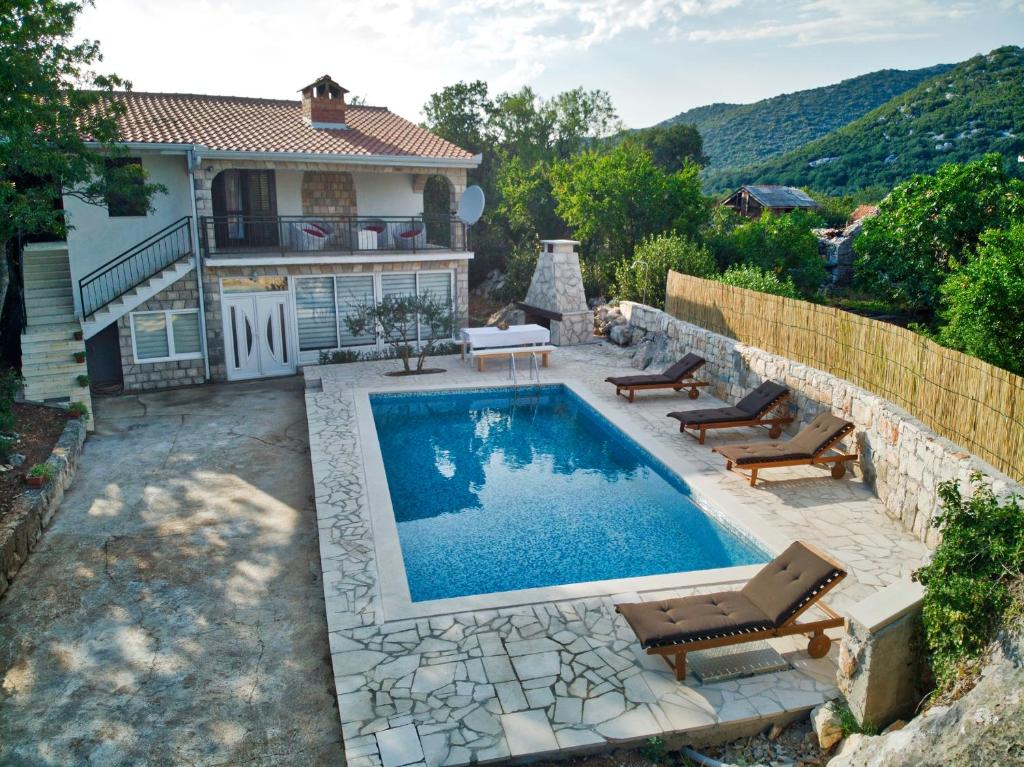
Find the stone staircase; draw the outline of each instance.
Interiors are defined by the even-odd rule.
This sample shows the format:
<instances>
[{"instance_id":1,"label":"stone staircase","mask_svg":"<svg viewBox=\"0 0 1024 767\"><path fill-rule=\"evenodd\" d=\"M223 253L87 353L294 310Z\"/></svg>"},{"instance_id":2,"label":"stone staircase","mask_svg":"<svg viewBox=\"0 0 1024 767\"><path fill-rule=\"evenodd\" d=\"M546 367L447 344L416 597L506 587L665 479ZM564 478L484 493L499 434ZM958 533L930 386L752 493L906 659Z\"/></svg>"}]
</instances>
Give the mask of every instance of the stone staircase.
<instances>
[{"instance_id":1,"label":"stone staircase","mask_svg":"<svg viewBox=\"0 0 1024 767\"><path fill-rule=\"evenodd\" d=\"M26 326L21 339L25 400L37 402L82 401L91 409L91 399L88 387L79 387L76 378L87 373L87 366L73 359L76 352L85 352L85 340L75 340L74 335L83 329L75 316L67 247L64 242L30 244L24 247L24 293L26 313Z\"/></svg>"}]
</instances>

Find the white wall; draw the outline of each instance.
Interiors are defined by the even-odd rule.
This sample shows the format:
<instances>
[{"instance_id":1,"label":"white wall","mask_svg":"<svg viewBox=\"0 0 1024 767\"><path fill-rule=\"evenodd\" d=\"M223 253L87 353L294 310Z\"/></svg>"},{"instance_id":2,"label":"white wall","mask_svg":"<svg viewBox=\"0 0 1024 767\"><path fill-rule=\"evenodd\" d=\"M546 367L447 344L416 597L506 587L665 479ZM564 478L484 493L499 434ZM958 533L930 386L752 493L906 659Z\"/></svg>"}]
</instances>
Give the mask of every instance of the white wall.
<instances>
[{"instance_id":1,"label":"white wall","mask_svg":"<svg viewBox=\"0 0 1024 767\"><path fill-rule=\"evenodd\" d=\"M164 155L152 153L137 152L129 155L140 157L151 182L163 184L167 189L167 193L157 193L152 200L153 210L144 216L130 217L111 217L104 205L91 205L65 195L63 200L69 226L67 239L73 290L76 310L80 309L77 287L79 278L153 234L182 217L191 215L189 180L185 155Z\"/></svg>"},{"instance_id":2,"label":"white wall","mask_svg":"<svg viewBox=\"0 0 1024 767\"><path fill-rule=\"evenodd\" d=\"M352 172L356 193L358 216L415 216L423 213L423 194L413 191L413 174L385 173L364 173Z\"/></svg>"},{"instance_id":3,"label":"white wall","mask_svg":"<svg viewBox=\"0 0 1024 767\"><path fill-rule=\"evenodd\" d=\"M283 169L275 171L277 206L279 216L303 216L302 197L302 184L304 171L298 170Z\"/></svg>"}]
</instances>

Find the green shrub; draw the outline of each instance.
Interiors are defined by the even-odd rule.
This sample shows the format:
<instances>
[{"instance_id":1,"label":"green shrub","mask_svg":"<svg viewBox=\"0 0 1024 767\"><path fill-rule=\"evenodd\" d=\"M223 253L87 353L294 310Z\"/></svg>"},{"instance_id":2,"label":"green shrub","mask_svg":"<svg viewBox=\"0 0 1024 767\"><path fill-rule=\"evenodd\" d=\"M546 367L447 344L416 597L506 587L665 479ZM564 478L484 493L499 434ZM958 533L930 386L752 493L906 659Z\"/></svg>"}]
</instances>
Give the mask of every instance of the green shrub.
<instances>
[{"instance_id":1,"label":"green shrub","mask_svg":"<svg viewBox=\"0 0 1024 767\"><path fill-rule=\"evenodd\" d=\"M35 477L42 477L46 480L49 480L54 474L54 468L48 463L38 463L33 465L28 472L28 476Z\"/></svg>"},{"instance_id":2,"label":"green shrub","mask_svg":"<svg viewBox=\"0 0 1024 767\"><path fill-rule=\"evenodd\" d=\"M90 383L90 379L88 375L84 374L79 374L81 375L76 376L76 382L79 387L87 387Z\"/></svg>"},{"instance_id":3,"label":"green shrub","mask_svg":"<svg viewBox=\"0 0 1024 767\"><path fill-rule=\"evenodd\" d=\"M808 296L818 291L826 280L827 276L818 248L818 239L811 229L821 226L822 220L815 214L797 210L781 215L766 214L757 219L737 226L729 236L734 257L742 263L754 265L764 270L773 272L784 280L790 280L801 294Z\"/></svg>"},{"instance_id":4,"label":"green shrub","mask_svg":"<svg viewBox=\"0 0 1024 767\"><path fill-rule=\"evenodd\" d=\"M505 264L503 285L492 292L492 297L503 302L521 301L525 299L538 260L540 245L531 243L515 247L508 256Z\"/></svg>"},{"instance_id":5,"label":"green shrub","mask_svg":"<svg viewBox=\"0 0 1024 767\"><path fill-rule=\"evenodd\" d=\"M358 351L347 349L342 350L320 351L318 363L322 365L331 364L344 364L359 361L364 356Z\"/></svg>"},{"instance_id":6,"label":"green shrub","mask_svg":"<svg viewBox=\"0 0 1024 767\"><path fill-rule=\"evenodd\" d=\"M989 230L981 235L976 257L951 275L943 285L942 292L947 306L944 316L946 323L939 333L939 342L1024 376L1024 222L1018 222L1007 230Z\"/></svg>"},{"instance_id":7,"label":"green shrub","mask_svg":"<svg viewBox=\"0 0 1024 767\"><path fill-rule=\"evenodd\" d=\"M735 265L730 267L716 279L722 283L736 287L743 288L790 298L798 298L797 290L791 279L782 280L773 272L763 270L753 265Z\"/></svg>"},{"instance_id":8,"label":"green shrub","mask_svg":"<svg viewBox=\"0 0 1024 767\"><path fill-rule=\"evenodd\" d=\"M22 377L18 372L12 369L0 370L0 430L12 430L15 425L15 417L13 407L16 396L22 387Z\"/></svg>"},{"instance_id":9,"label":"green shrub","mask_svg":"<svg viewBox=\"0 0 1024 767\"><path fill-rule=\"evenodd\" d=\"M0 462L6 462L14 450L14 447L16 443L16 438L4 435L0 435Z\"/></svg>"},{"instance_id":10,"label":"green shrub","mask_svg":"<svg viewBox=\"0 0 1024 767\"><path fill-rule=\"evenodd\" d=\"M715 260L707 248L685 237L674 234L662 234L644 239L636 249L631 260L620 262L616 265L614 295L621 300L632 300L658 307L664 307L666 280L669 270L701 277L712 277L717 271Z\"/></svg>"},{"instance_id":11,"label":"green shrub","mask_svg":"<svg viewBox=\"0 0 1024 767\"><path fill-rule=\"evenodd\" d=\"M930 563L916 571L914 577L925 586L923 610L925 640L933 673L941 688L955 680L967 661L978 657L990 641L1004 614L1012 604L1011 584L1021 577L1024 563L1024 510L1015 496L1002 505L983 483L981 474L975 473L971 478L972 494L965 500L956 482L948 481L938 486L943 509L933 523L943 536Z\"/></svg>"},{"instance_id":12,"label":"green shrub","mask_svg":"<svg viewBox=\"0 0 1024 767\"><path fill-rule=\"evenodd\" d=\"M68 404L67 411L69 415L79 418L84 419L88 418L89 412L88 407L82 402L75 401Z\"/></svg>"},{"instance_id":13,"label":"green shrub","mask_svg":"<svg viewBox=\"0 0 1024 767\"><path fill-rule=\"evenodd\" d=\"M879 734L879 728L871 720L865 720L863 724L859 723L849 706L846 702L840 699L834 699L827 704L839 720L843 732L843 736L847 737L852 734L859 734L872 736Z\"/></svg>"}]
</instances>

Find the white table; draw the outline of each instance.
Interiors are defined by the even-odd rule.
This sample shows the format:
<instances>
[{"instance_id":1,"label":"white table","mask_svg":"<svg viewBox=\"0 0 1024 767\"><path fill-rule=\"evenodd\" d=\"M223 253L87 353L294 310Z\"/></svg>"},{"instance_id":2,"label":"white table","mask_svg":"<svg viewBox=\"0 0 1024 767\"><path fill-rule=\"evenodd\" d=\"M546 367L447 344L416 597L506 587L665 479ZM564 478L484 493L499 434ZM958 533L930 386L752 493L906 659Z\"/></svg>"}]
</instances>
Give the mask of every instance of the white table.
<instances>
[{"instance_id":1,"label":"white table","mask_svg":"<svg viewBox=\"0 0 1024 767\"><path fill-rule=\"evenodd\" d=\"M516 348L550 344L550 330L537 324L512 325L505 330L501 330L496 327L486 327L464 328L460 331L460 339L462 343L462 353L463 359L467 351L486 349L499 349L503 347ZM482 367L482 358L477 364ZM545 365L547 356L545 353L544 358Z\"/></svg>"}]
</instances>

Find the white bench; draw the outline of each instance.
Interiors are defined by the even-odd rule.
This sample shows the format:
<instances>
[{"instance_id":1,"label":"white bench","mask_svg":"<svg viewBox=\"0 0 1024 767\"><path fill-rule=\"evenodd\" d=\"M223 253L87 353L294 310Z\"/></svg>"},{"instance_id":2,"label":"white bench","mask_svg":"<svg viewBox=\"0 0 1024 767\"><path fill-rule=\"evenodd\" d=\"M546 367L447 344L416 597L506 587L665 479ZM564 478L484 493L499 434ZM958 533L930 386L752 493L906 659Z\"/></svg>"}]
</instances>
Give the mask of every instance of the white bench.
<instances>
[{"instance_id":1,"label":"white bench","mask_svg":"<svg viewBox=\"0 0 1024 767\"><path fill-rule=\"evenodd\" d=\"M469 354L470 358L476 360L478 371L484 371L484 360L491 357L507 358L513 355L541 355L541 366L548 367L548 355L557 348L551 345L536 345L534 346L498 347L478 349L470 349Z\"/></svg>"}]
</instances>

